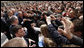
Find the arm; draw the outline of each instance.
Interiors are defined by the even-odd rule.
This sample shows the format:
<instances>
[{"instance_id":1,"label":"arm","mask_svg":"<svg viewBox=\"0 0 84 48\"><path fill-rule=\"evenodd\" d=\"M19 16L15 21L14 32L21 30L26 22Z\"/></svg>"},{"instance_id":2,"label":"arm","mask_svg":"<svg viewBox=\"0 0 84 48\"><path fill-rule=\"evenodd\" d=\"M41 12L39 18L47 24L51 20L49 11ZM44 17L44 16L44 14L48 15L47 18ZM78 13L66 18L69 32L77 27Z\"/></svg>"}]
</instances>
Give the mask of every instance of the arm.
<instances>
[{"instance_id":1,"label":"arm","mask_svg":"<svg viewBox=\"0 0 84 48\"><path fill-rule=\"evenodd\" d=\"M76 45L78 45L83 46L83 39L80 38L74 35L70 40L70 42Z\"/></svg>"},{"instance_id":2,"label":"arm","mask_svg":"<svg viewBox=\"0 0 84 48\"><path fill-rule=\"evenodd\" d=\"M72 34L70 30L71 26L73 26L72 21L71 23L68 19L68 21L65 19L63 19L63 22L62 22L65 28L63 29L65 30L59 29L58 28L59 32L60 32L69 39L70 43L74 43L72 44L83 46L83 39L80 38ZM68 25L68 23L69 23L69 24Z\"/></svg>"},{"instance_id":3,"label":"arm","mask_svg":"<svg viewBox=\"0 0 84 48\"><path fill-rule=\"evenodd\" d=\"M34 27L35 32L36 31L40 31L40 28L36 27Z\"/></svg>"},{"instance_id":4,"label":"arm","mask_svg":"<svg viewBox=\"0 0 84 48\"><path fill-rule=\"evenodd\" d=\"M64 34L63 35L67 37L68 40L69 38L70 43L77 45L83 46L83 39L80 38L74 35L70 32L65 32L65 31L61 29L57 29L61 31L58 31Z\"/></svg>"},{"instance_id":5,"label":"arm","mask_svg":"<svg viewBox=\"0 0 84 48\"><path fill-rule=\"evenodd\" d=\"M58 45L59 44L64 43L64 44L68 43L68 42L67 38L64 37L60 35L57 31L53 26L51 23L49 26L48 24L48 29L51 36L55 41Z\"/></svg>"},{"instance_id":6,"label":"arm","mask_svg":"<svg viewBox=\"0 0 84 48\"><path fill-rule=\"evenodd\" d=\"M46 20L48 25L48 29L51 36L55 41L57 44L61 44L62 43L66 44L68 40L66 40L68 39L64 37L59 34L56 29L55 29L51 23L49 18L46 18Z\"/></svg>"}]
</instances>

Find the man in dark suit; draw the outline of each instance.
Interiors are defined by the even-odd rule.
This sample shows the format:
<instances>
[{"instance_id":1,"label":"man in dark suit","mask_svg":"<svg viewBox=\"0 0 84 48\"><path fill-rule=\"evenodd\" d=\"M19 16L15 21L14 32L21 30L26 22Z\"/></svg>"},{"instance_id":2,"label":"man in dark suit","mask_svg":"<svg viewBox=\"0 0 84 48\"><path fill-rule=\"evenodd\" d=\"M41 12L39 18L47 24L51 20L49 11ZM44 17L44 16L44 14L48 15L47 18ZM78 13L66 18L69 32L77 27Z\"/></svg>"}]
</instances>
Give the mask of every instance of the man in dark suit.
<instances>
[{"instance_id":1,"label":"man in dark suit","mask_svg":"<svg viewBox=\"0 0 84 48\"><path fill-rule=\"evenodd\" d=\"M35 41L35 44L39 45L38 44L38 34L34 32L36 31L32 28L31 24L34 22L32 21L25 21L23 25L24 28L25 26L28 30L27 29L28 33L28 38L29 38Z\"/></svg>"},{"instance_id":2,"label":"man in dark suit","mask_svg":"<svg viewBox=\"0 0 84 48\"><path fill-rule=\"evenodd\" d=\"M9 25L7 21L9 20L7 19L6 21L6 16L4 16L4 14L2 15L1 16L1 32L2 32L6 35L9 40L12 38L9 31ZM6 15L7 14L5 14L5 15Z\"/></svg>"},{"instance_id":3,"label":"man in dark suit","mask_svg":"<svg viewBox=\"0 0 84 48\"><path fill-rule=\"evenodd\" d=\"M22 27L23 26L17 25L15 26L10 30L12 31L14 36L16 37L20 37L20 38L24 39L29 47L35 47L36 45L35 44L31 45L30 45L32 41L34 44L35 41L29 39L24 37L25 35L25 33Z\"/></svg>"},{"instance_id":4,"label":"man in dark suit","mask_svg":"<svg viewBox=\"0 0 84 48\"><path fill-rule=\"evenodd\" d=\"M11 30L14 26L18 25L19 22L17 16L14 16L10 18L10 25L9 30L10 34L14 34L13 33ZM13 35L13 37L14 37L14 36Z\"/></svg>"}]
</instances>

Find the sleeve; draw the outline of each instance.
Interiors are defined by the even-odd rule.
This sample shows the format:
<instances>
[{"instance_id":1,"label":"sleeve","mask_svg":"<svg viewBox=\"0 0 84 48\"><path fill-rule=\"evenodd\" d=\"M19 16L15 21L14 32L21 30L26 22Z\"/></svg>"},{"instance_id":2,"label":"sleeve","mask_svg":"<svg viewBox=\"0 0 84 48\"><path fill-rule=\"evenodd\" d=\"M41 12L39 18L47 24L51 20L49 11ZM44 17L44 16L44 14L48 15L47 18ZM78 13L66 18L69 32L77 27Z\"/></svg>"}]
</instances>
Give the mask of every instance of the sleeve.
<instances>
[{"instance_id":1,"label":"sleeve","mask_svg":"<svg viewBox=\"0 0 84 48\"><path fill-rule=\"evenodd\" d=\"M57 31L53 26L51 23L49 26L48 24L48 30L53 40L58 44L64 43L63 44L69 43L66 37L60 35L58 31L57 33Z\"/></svg>"},{"instance_id":2,"label":"sleeve","mask_svg":"<svg viewBox=\"0 0 84 48\"><path fill-rule=\"evenodd\" d=\"M34 27L35 32L36 31L40 31L40 28L36 27Z\"/></svg>"},{"instance_id":3,"label":"sleeve","mask_svg":"<svg viewBox=\"0 0 84 48\"><path fill-rule=\"evenodd\" d=\"M57 31L58 27L58 26L55 21L51 21L52 25L54 26Z\"/></svg>"},{"instance_id":4,"label":"sleeve","mask_svg":"<svg viewBox=\"0 0 84 48\"><path fill-rule=\"evenodd\" d=\"M72 43L76 45L84 46L83 45L83 39L80 38L76 36L72 36L74 37L69 41Z\"/></svg>"},{"instance_id":5,"label":"sleeve","mask_svg":"<svg viewBox=\"0 0 84 48\"><path fill-rule=\"evenodd\" d=\"M55 20L55 22L56 22L58 26L62 25L62 24L59 20Z\"/></svg>"}]
</instances>

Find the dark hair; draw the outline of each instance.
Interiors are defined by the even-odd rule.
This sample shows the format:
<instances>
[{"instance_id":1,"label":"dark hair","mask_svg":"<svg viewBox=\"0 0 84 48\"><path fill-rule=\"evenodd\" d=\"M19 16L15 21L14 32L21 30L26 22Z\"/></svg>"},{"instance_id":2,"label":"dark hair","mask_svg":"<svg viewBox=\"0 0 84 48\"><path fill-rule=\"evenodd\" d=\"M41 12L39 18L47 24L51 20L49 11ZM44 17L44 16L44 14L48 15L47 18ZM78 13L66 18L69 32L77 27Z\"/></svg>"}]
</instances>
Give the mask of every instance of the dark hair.
<instances>
[{"instance_id":1,"label":"dark hair","mask_svg":"<svg viewBox=\"0 0 84 48\"><path fill-rule=\"evenodd\" d=\"M79 31L83 33L83 18L81 19L77 19L73 21L74 27L74 32L75 32Z\"/></svg>"},{"instance_id":2,"label":"dark hair","mask_svg":"<svg viewBox=\"0 0 84 48\"><path fill-rule=\"evenodd\" d=\"M43 21L39 21L38 25L39 27L43 24L45 24L45 22Z\"/></svg>"},{"instance_id":3,"label":"dark hair","mask_svg":"<svg viewBox=\"0 0 84 48\"><path fill-rule=\"evenodd\" d=\"M14 26L11 30L15 36L15 32L16 34L20 28L21 30L22 26L21 25L18 25Z\"/></svg>"},{"instance_id":4,"label":"dark hair","mask_svg":"<svg viewBox=\"0 0 84 48\"><path fill-rule=\"evenodd\" d=\"M47 13L43 13L42 16L47 15Z\"/></svg>"}]
</instances>

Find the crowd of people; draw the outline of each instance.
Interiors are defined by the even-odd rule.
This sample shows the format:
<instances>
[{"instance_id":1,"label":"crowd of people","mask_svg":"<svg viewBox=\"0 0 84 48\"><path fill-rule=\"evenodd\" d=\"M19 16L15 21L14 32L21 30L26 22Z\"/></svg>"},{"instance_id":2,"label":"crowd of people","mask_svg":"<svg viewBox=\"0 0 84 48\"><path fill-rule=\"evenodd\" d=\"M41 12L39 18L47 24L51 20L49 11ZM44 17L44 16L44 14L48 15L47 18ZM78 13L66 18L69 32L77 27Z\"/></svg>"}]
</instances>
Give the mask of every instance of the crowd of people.
<instances>
[{"instance_id":1,"label":"crowd of people","mask_svg":"<svg viewBox=\"0 0 84 48\"><path fill-rule=\"evenodd\" d=\"M14 2L10 4L11 0L10 2L5 2L8 3L12 6L2 6L1 9L1 32L5 34L9 40L9 41L2 46L3 47L82 47L83 45L83 1L31 1L25 2L23 1L24 3L17 1ZM11 5L12 4L14 5Z\"/></svg>"}]
</instances>

